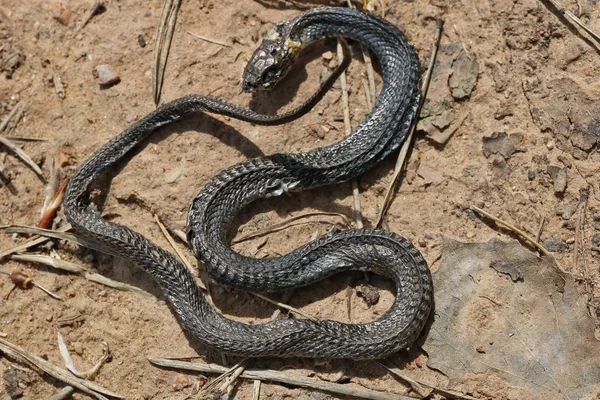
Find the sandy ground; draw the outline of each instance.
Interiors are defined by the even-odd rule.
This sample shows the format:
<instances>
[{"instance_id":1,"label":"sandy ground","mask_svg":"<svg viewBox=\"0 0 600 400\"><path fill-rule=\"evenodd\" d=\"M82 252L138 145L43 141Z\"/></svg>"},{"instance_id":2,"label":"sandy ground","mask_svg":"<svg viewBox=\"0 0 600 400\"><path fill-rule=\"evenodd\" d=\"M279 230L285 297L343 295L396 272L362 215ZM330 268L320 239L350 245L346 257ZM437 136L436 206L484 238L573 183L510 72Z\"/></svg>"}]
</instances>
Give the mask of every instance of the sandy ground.
<instances>
[{"instance_id":1,"label":"sandy ground","mask_svg":"<svg viewBox=\"0 0 600 400\"><path fill-rule=\"evenodd\" d=\"M404 30L426 66L437 18L445 19L439 61L407 174L389 210L385 226L415 242L434 271L439 260L443 236L465 241L488 241L492 236L513 240L513 235L481 220L467 208L476 204L535 236L542 218L546 220L541 236L561 264L581 278L579 288L588 294L590 314L598 315L598 265L600 206L598 175L599 96L598 47L543 2L532 0L397 0L390 3L385 16ZM162 8L161 1L109 0L103 13L94 16L83 29L76 31L93 3L79 0L23 1L0 0L0 115L4 119L20 100L27 104L21 121L8 125L6 135L47 139L43 142L18 142L48 176L51 160L59 160L66 176L93 151L154 108L151 91L151 63L155 32ZM157 284L129 263L60 242L51 249L59 258L92 267L105 276L145 289L148 295L114 290L47 267L9 260L1 261L3 270L17 269L35 277L35 281L66 298L56 302L39 290L16 291L0 305L0 329L9 341L62 366L56 340L57 328L64 335L77 365L87 369L101 354L103 340L110 345L114 359L103 367L95 381L129 399L185 399L193 393L199 374L157 369L146 358L158 356L197 356L212 362L236 362L188 340L164 302ZM169 248L151 214L152 209L167 214L174 225L183 228L189 202L208 179L226 167L250 157L279 152L303 151L339 141L344 135L339 89L333 89L310 114L285 126L265 128L218 117L194 116L160 130L113 178L105 208L113 218ZM253 96L240 92L241 71L263 34L274 24L298 14L298 8L279 2L201 1L183 1L167 67L162 102L192 93L211 94L270 113L299 104L318 87L321 74L330 69L332 44L312 48L286 82L272 94ZM351 187L347 185L260 202L240 218L239 236L309 211L337 212L353 219ZM331 381L338 379L389 393L405 393L405 387L374 362L266 359L253 361L253 365ZM4 147L0 146L0 161L10 176L10 186L0 186L0 224L37 224L47 184ZM362 274L345 274L294 292L288 303L314 315L347 322L348 285L354 289L363 279ZM243 253L261 258L284 253L331 229L331 224L309 223L235 245ZM223 313L250 324L268 320L276 307L247 294L213 287L214 302ZM395 160L394 155L360 178L362 209L367 227L376 219ZM355 127L368 112L363 84L366 74L359 47L354 46L354 61L349 69L351 122ZM371 307L351 289L352 322L375 320L392 302L390 282L373 276L370 283L381 290L381 301ZM478 376L457 384L475 398L504 399L522 398L492 376ZM415 351L391 357L407 374L444 386L449 383L443 374L426 367L427 354ZM25 399L49 398L62 384L29 371L22 390ZM330 395L264 383L261 398L330 399ZM599 7L593 0L563 1L568 10L580 10L583 19L600 32ZM93 70L100 64L110 64L121 82L102 88ZM233 392L240 399L252 398L252 382L242 381ZM24 238L0 234L0 250L22 242ZM193 38L188 31L227 43L223 46ZM436 142L435 135L452 129L454 133L444 144ZM6 279L0 279L0 292L5 296L13 285ZM4 376L11 363L2 358L0 369ZM452 83L452 70L457 80L463 73L467 82ZM59 79L65 94L57 93ZM0 389L0 399L11 398ZM49 255L49 247L36 250ZM89 398L76 392L74 399ZM64 321L79 316L75 323Z\"/></svg>"}]
</instances>

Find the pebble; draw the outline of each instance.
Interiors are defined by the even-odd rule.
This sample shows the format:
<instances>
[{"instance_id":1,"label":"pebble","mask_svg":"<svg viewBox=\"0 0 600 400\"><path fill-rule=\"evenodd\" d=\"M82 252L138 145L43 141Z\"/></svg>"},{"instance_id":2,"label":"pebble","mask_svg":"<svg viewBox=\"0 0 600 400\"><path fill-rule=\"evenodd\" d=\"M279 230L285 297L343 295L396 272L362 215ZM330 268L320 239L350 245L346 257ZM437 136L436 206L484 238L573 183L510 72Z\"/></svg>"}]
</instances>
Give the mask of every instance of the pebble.
<instances>
[{"instance_id":1,"label":"pebble","mask_svg":"<svg viewBox=\"0 0 600 400\"><path fill-rule=\"evenodd\" d=\"M72 15L71 11L63 7L61 3L60 2L56 4L56 5L53 12L53 18L61 24L65 26L67 26L69 23L71 19Z\"/></svg>"},{"instance_id":2,"label":"pebble","mask_svg":"<svg viewBox=\"0 0 600 400\"><path fill-rule=\"evenodd\" d=\"M559 237L555 236L554 236L545 240L542 244L544 248L551 252L564 252L568 250L568 246L566 242Z\"/></svg>"},{"instance_id":3,"label":"pebble","mask_svg":"<svg viewBox=\"0 0 600 400\"><path fill-rule=\"evenodd\" d=\"M323 53L322 58L328 61L333 59L333 53L330 51L326 51L328 52Z\"/></svg>"},{"instance_id":4,"label":"pebble","mask_svg":"<svg viewBox=\"0 0 600 400\"><path fill-rule=\"evenodd\" d=\"M104 64L96 66L95 70L97 74L97 77L100 85L112 85L120 82L120 78L112 66L107 64Z\"/></svg>"},{"instance_id":5,"label":"pebble","mask_svg":"<svg viewBox=\"0 0 600 400\"><path fill-rule=\"evenodd\" d=\"M553 182L554 186L554 190L556 194L561 194L565 192L567 185L567 171L566 167L561 168L557 166L547 166L547 172L550 176Z\"/></svg>"},{"instance_id":6,"label":"pebble","mask_svg":"<svg viewBox=\"0 0 600 400\"><path fill-rule=\"evenodd\" d=\"M73 345L73 350L74 350L76 354L81 355L83 354L83 347L81 343L79 342L74 342Z\"/></svg>"}]
</instances>

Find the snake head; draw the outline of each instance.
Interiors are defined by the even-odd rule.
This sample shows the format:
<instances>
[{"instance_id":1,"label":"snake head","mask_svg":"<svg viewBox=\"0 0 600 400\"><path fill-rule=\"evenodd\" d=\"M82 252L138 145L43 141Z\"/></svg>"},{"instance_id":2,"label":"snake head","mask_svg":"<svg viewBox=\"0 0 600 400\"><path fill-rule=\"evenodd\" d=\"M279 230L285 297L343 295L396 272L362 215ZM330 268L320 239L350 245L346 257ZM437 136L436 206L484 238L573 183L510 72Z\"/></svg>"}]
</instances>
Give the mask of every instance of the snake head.
<instances>
[{"instance_id":1,"label":"snake head","mask_svg":"<svg viewBox=\"0 0 600 400\"><path fill-rule=\"evenodd\" d=\"M286 75L290 68L297 53L299 53L300 44L289 39L286 33L289 30L285 23L276 26L267 34L260 45L254 53L245 68L243 75L242 85L245 92L252 92L261 89L270 89L282 78Z\"/></svg>"}]
</instances>

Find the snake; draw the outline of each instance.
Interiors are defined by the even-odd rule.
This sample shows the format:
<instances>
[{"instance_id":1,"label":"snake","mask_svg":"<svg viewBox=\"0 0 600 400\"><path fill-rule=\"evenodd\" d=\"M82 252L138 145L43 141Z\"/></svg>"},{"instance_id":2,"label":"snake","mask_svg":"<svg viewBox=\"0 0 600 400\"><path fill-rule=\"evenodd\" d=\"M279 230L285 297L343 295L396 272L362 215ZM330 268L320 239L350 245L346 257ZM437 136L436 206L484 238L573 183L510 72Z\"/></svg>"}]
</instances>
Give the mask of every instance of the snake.
<instances>
[{"instance_id":1,"label":"snake","mask_svg":"<svg viewBox=\"0 0 600 400\"><path fill-rule=\"evenodd\" d=\"M207 182L190 205L187 221L187 238L192 251L213 281L231 288L252 292L276 292L311 284L343 271L369 271L389 278L395 285L395 301L379 319L371 322L348 324L332 320L314 321L302 318L286 318L250 325L227 318L212 306L195 281L194 274L176 257L139 233L103 218L91 197L92 185L158 128L192 113L214 113L261 125L281 124L304 115L323 94L315 95L297 110L279 115L264 115L216 97L191 94L161 105L94 152L72 175L64 197L64 214L78 235L105 246L113 254L132 262L153 277L162 291L166 302L182 327L203 344L229 354L248 357L297 357L345 359L378 359L414 345L428 318L433 305L433 284L427 263L417 248L406 239L390 231L377 229L335 229L285 255L262 259L247 257L232 249L230 236L234 217L250 204L263 198L294 193L343 182L358 177L385 158L403 143L415 115L420 98L420 64L415 48L397 27L384 19L360 10L338 7L320 7L306 11L287 21L276 25L268 32L244 69L242 87L247 92L271 88L288 73L301 51L314 42L329 38L354 41L362 44L378 59L383 83L373 108L351 135L336 143L305 152L275 154L245 160L222 171Z\"/></svg>"}]
</instances>

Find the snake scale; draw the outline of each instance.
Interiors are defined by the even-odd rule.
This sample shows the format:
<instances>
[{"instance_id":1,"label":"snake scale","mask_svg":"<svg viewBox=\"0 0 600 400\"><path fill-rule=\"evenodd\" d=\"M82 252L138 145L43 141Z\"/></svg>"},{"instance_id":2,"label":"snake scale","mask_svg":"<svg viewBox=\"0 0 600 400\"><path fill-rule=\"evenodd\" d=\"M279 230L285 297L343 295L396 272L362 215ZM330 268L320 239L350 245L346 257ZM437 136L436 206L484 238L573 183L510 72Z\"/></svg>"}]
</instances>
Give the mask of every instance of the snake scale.
<instances>
[{"instance_id":1,"label":"snake scale","mask_svg":"<svg viewBox=\"0 0 600 400\"><path fill-rule=\"evenodd\" d=\"M90 204L90 186L156 129L193 112L216 113L263 125L286 122L306 112L307 108L281 116L266 116L213 97L189 95L161 106L134 124L98 150L78 168L70 180L64 202L66 218L80 235L109 247L113 253L138 265L157 281L167 302L182 325L200 341L221 351L242 356L312 357L366 359L386 357L395 351L411 346L421 331L431 310L433 287L427 264L417 249L407 240L389 231L368 229L335 230L281 257L265 259L249 258L235 252L230 246L229 230L233 218L242 209L257 199L287 192L305 191L318 186L340 183L360 175L384 158L402 143L415 113L419 97L419 63L415 50L400 30L385 20L354 9L323 7L305 12L289 21L275 26L254 53L244 72L243 86L246 91L270 87L283 77L300 51L311 43L325 38L342 37L362 43L380 60L383 87L372 111L348 138L335 144L303 153L277 154L245 161L226 169L211 179L193 201L189 209L187 235L194 253L215 281L234 288L255 292L270 292L307 285L339 272L349 270L371 271L389 277L396 284L396 298L390 309L377 321L360 324L348 324L327 320L318 323L302 319L282 319L263 324L248 325L228 319L212 307L195 283L192 273L176 258L140 234L120 225L104 220ZM310 99L310 107L319 99Z\"/></svg>"}]
</instances>

